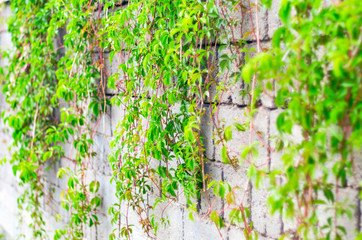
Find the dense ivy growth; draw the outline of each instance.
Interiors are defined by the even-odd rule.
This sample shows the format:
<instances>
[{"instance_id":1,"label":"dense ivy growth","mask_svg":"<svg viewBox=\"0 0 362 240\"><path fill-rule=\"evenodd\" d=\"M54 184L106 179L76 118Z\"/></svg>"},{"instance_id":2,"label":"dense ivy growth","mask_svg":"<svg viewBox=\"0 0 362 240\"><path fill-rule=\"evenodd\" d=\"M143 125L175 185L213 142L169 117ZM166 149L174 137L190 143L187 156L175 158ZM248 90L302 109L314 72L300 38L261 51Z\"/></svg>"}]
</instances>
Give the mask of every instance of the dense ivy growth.
<instances>
[{"instance_id":1,"label":"dense ivy growth","mask_svg":"<svg viewBox=\"0 0 362 240\"><path fill-rule=\"evenodd\" d=\"M114 229L109 239L130 239L133 231L132 224L128 222L128 211L135 211L143 230L151 238L156 238L160 224L167 224L167 217L162 212L182 195L186 198L191 220L195 217L197 200L203 195L208 199L211 188L215 197L225 199L225 210L214 209L215 200L209 201L209 209L201 219L208 217L214 222L222 238L221 229L229 224L239 226L247 239L257 239L258 235L250 219L250 211L243 201L250 188L268 184L270 195L268 202L272 213L278 212L287 220L294 222L296 227L293 231L283 233L283 237L299 239L346 239L346 229L338 223L344 215L351 217L353 210L339 194L339 188L359 185L354 162L362 147L361 82L362 8L357 0L348 0L322 7L322 1L302 0L282 0L279 13L283 25L274 34L271 50L261 46L259 16L262 8L271 7L271 1L207 0L132 0L125 2L81 0L35 0L11 1L12 18L8 21L14 47L2 56L10 58L10 65L4 69L3 92L12 111L4 111L1 116L11 129L13 140L13 155L9 160L24 189L24 195L19 198L19 207L30 213L33 239L47 239L51 234L56 239L83 239L87 227L98 227L97 210L102 199L98 196L99 182L87 179L87 167L96 153L92 152L93 139L102 117L110 105L122 109L123 114L113 134L112 153L108 158L113 174L112 181L116 187L117 202L109 209ZM60 159L65 166L58 171L58 177L67 176L67 188L62 193L62 207L70 213L67 226L52 233L46 231L41 201L44 196L44 170ZM215 129L213 136L214 144L220 146L221 161L235 169L246 165L248 181L237 186L223 181L211 181L212 177L205 174L205 142L201 127L208 118ZM262 110L259 106L259 98L274 93L275 105L282 110L275 123L279 133L264 140L253 122ZM245 86L239 95L246 104L244 116L228 125L218 116L226 92L242 81ZM248 141L240 142L241 152L236 151L227 144L238 134L248 135ZM270 168L271 155L280 152L282 165ZM269 154L268 158L258 162L258 152L264 148ZM331 211L330 218L323 222L317 211ZM106 68L108 61L118 70L111 74ZM106 88L113 89L113 97L110 101L106 94ZM146 200L146 194L151 192L157 197ZM293 140L297 132L302 136L300 141ZM231 213L223 217L222 212Z\"/></svg>"},{"instance_id":2,"label":"dense ivy growth","mask_svg":"<svg viewBox=\"0 0 362 240\"><path fill-rule=\"evenodd\" d=\"M269 176L272 195L269 200L272 212L278 211L285 216L296 220L298 228L294 234L305 239L344 238L347 230L337 220L346 215L352 218L355 206L348 206L345 199L353 196L342 196L339 190L347 186L358 186L358 171L356 167L362 144L361 87L361 68L362 64L361 49L362 43L361 22L361 5L355 1L347 1L322 9L320 1L283 1L281 5L280 16L285 26L278 29L273 38L273 50L268 53L261 54L251 60L243 70L243 79L250 82L253 74L257 74L259 80L265 85L270 85L270 79L276 82L277 92L275 97L277 106L286 109L277 117L276 124L279 131L277 151L283 149L283 166L270 172ZM301 141L290 140L293 128L298 128L303 137ZM318 208L331 213L324 225L318 215ZM253 177L258 178L264 174L260 171L255 173ZM277 180L281 175L282 181Z\"/></svg>"}]
</instances>

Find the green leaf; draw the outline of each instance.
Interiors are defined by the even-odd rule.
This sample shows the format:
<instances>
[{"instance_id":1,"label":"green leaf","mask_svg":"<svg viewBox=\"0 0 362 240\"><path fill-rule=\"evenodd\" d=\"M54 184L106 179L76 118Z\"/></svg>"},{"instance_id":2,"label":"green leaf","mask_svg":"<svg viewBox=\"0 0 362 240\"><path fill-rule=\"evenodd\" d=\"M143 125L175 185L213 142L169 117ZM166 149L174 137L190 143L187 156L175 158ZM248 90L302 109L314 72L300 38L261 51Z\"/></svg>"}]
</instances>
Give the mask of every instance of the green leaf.
<instances>
[{"instance_id":1,"label":"green leaf","mask_svg":"<svg viewBox=\"0 0 362 240\"><path fill-rule=\"evenodd\" d=\"M221 158L222 156L222 161L227 164L230 164L230 161L228 155L227 149L224 145L222 148Z\"/></svg>"},{"instance_id":2,"label":"green leaf","mask_svg":"<svg viewBox=\"0 0 362 240\"><path fill-rule=\"evenodd\" d=\"M210 215L211 222L212 220L216 225L219 228L221 228L225 226L225 225L222 219L217 213L216 211L213 211Z\"/></svg>"},{"instance_id":3,"label":"green leaf","mask_svg":"<svg viewBox=\"0 0 362 240\"><path fill-rule=\"evenodd\" d=\"M232 131L231 126L229 126L225 128L224 135L226 141L231 140L232 138Z\"/></svg>"},{"instance_id":4,"label":"green leaf","mask_svg":"<svg viewBox=\"0 0 362 240\"><path fill-rule=\"evenodd\" d=\"M99 197L97 196L96 195L93 199L92 197L91 204L92 205L96 208L100 206L101 201Z\"/></svg>"},{"instance_id":5,"label":"green leaf","mask_svg":"<svg viewBox=\"0 0 362 240\"><path fill-rule=\"evenodd\" d=\"M74 182L74 178L72 177L71 176L68 180L68 187L73 190L75 185Z\"/></svg>"},{"instance_id":6,"label":"green leaf","mask_svg":"<svg viewBox=\"0 0 362 240\"><path fill-rule=\"evenodd\" d=\"M281 6L279 11L279 15L283 23L288 26L290 24L291 8L291 4L290 0L284 0L281 2Z\"/></svg>"},{"instance_id":7,"label":"green leaf","mask_svg":"<svg viewBox=\"0 0 362 240\"><path fill-rule=\"evenodd\" d=\"M188 215L189 219L193 222L194 222L193 212L190 211Z\"/></svg>"},{"instance_id":8,"label":"green leaf","mask_svg":"<svg viewBox=\"0 0 362 240\"><path fill-rule=\"evenodd\" d=\"M261 3L268 8L271 8L272 0L261 0Z\"/></svg>"},{"instance_id":9,"label":"green leaf","mask_svg":"<svg viewBox=\"0 0 362 240\"><path fill-rule=\"evenodd\" d=\"M225 196L225 186L223 184L219 184L218 194L223 200Z\"/></svg>"},{"instance_id":10,"label":"green leaf","mask_svg":"<svg viewBox=\"0 0 362 240\"><path fill-rule=\"evenodd\" d=\"M100 184L98 181L92 181L89 186L89 191L93 193L99 192L98 191Z\"/></svg>"},{"instance_id":11,"label":"green leaf","mask_svg":"<svg viewBox=\"0 0 362 240\"><path fill-rule=\"evenodd\" d=\"M244 81L248 84L250 84L254 73L253 70L253 65L252 67L251 63L247 63L242 69L242 77Z\"/></svg>"},{"instance_id":12,"label":"green leaf","mask_svg":"<svg viewBox=\"0 0 362 240\"><path fill-rule=\"evenodd\" d=\"M234 123L234 125L238 131L243 131L241 132L246 131L246 129L243 125L238 123Z\"/></svg>"},{"instance_id":13,"label":"green leaf","mask_svg":"<svg viewBox=\"0 0 362 240\"><path fill-rule=\"evenodd\" d=\"M329 189L323 189L324 196L325 196L327 200L333 203L334 201L334 196L333 192Z\"/></svg>"}]
</instances>

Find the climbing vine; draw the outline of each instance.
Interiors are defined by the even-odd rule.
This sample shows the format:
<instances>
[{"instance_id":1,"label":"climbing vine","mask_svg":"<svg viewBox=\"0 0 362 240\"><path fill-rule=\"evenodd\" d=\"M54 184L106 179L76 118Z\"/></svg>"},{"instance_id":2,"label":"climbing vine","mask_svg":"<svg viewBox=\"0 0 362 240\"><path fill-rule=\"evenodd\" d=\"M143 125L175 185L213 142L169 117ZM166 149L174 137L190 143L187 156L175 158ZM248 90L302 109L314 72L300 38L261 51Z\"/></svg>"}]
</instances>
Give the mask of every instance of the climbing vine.
<instances>
[{"instance_id":1,"label":"climbing vine","mask_svg":"<svg viewBox=\"0 0 362 240\"><path fill-rule=\"evenodd\" d=\"M13 140L12 155L9 161L25 192L18 200L19 208L29 211L34 239L84 239L87 227L96 227L99 223L98 208L101 204L100 183L88 177L90 165L97 153L93 151L94 137L109 108L115 108L121 111L110 147L112 151L108 158L112 171L112 183L116 188L117 201L109 210L114 228L109 239L130 239L135 228L129 219L131 212L136 214L143 231L149 238L157 238L158 229L169 223L165 212L170 205L183 199L191 220L209 218L215 225L223 240L222 228L233 225L239 227L247 239L257 239L260 234L254 226L246 199L253 189L268 185L270 213L278 212L284 220L293 222L293 230L281 233L285 237L299 239L345 239L347 231L338 221L346 215L351 218L353 210L339 191L347 187L353 188L359 184L355 167L362 142L361 135L361 17L362 10L357 0L349 0L324 6L321 1L281 0L279 13L282 25L273 36L270 50L265 43L270 38L262 33L261 16L272 5L272 1L206 0L131 0L127 1L57 0L16 1L9 3L13 14L8 23L14 47L2 55L10 59L10 65L2 69L4 82L2 89L10 109L0 115L11 129ZM65 178L66 187L61 194L61 205L69 214L66 226L49 234L44 219L43 201L52 195L44 190L46 165L56 169L58 161L64 167L57 170L59 179ZM207 167L211 159L238 172L244 167L247 181L235 184L208 174ZM275 124L278 131L277 136L271 136L259 129L257 121L266 111L262 101L267 97L272 98L272 109L279 108ZM244 110L235 120L221 113L225 106L235 106ZM208 156L209 139L217 151L214 156ZM206 213L202 214L198 202L206 201ZM318 214L320 210L329 214L325 222ZM280 164L271 166L271 160L280 157ZM220 199L225 203L222 209L215 207ZM211 127L210 136L205 129L206 121ZM240 149L234 149L235 141Z\"/></svg>"},{"instance_id":2,"label":"climbing vine","mask_svg":"<svg viewBox=\"0 0 362 240\"><path fill-rule=\"evenodd\" d=\"M268 173L260 169L254 169L249 176L257 183L258 179L266 177L270 183L271 196L268 201L272 212L278 212L286 218L295 220L295 230L285 235L301 239L346 239L347 231L339 219L346 217L351 219L355 208L348 203L354 196L344 196L341 192L343 188L357 186L359 180L356 167L361 148L361 76L361 48L362 44L361 23L361 7L355 7L359 4L354 0L335 3L326 8L322 8L322 1L282 1L279 14L283 24L275 33L272 41L273 51L260 54L251 60L243 69L242 75L244 80L250 83L256 75L261 87L260 92L272 90L275 82L275 104L283 110L276 119L276 126L279 132L273 152L282 152L282 164ZM325 221L319 216L322 210L328 213ZM301 135L298 140L290 138L297 132Z\"/></svg>"},{"instance_id":3,"label":"climbing vine","mask_svg":"<svg viewBox=\"0 0 362 240\"><path fill-rule=\"evenodd\" d=\"M24 193L19 199L19 207L25 209L29 212L32 219L30 226L33 231L33 237L37 239L45 239L49 238L43 218L43 200L50 197L51 191L44 197L44 173L46 165L54 163L61 159L70 163L69 167L59 170L58 176L68 175L68 188L63 190L61 204L70 214L70 222L67 228L55 231L55 240L65 235L73 239L80 239L84 237L84 225L92 226L99 223L95 214L96 209L100 204L100 199L96 194L100 184L96 181L86 182L87 170L92 153L90 148L95 127L91 120L98 118L100 111L104 111L107 103L104 99L104 88L98 88L104 83L100 77L102 67L94 53L94 49L98 50L92 37L95 33L93 28L97 23L98 18L93 15L96 6L84 1L74 1L66 4L55 1L28 1L25 8L23 1L12 1L10 4L12 15L9 21L9 28L16 53L10 54L11 58L3 88L8 104L15 113L3 112L4 120L12 129L13 143L13 155L9 160L13 167L14 174L19 176L25 188ZM68 153L64 153L67 146Z\"/></svg>"}]
</instances>

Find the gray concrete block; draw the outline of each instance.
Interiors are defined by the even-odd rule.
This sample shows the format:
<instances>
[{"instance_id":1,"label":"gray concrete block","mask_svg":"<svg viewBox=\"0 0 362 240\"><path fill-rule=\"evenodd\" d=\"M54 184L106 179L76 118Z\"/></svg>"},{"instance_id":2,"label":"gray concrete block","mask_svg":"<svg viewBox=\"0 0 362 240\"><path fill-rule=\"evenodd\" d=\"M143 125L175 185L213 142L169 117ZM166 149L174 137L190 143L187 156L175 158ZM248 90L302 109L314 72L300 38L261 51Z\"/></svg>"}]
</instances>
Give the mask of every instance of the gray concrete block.
<instances>
[{"instance_id":1,"label":"gray concrete block","mask_svg":"<svg viewBox=\"0 0 362 240\"><path fill-rule=\"evenodd\" d=\"M351 152L351 158L353 162L353 176L350 176L348 179L348 185L352 187L357 186L359 186L359 184L362 180L362 150L360 150L356 149L352 154Z\"/></svg>"},{"instance_id":2,"label":"gray concrete block","mask_svg":"<svg viewBox=\"0 0 362 240\"><path fill-rule=\"evenodd\" d=\"M352 213L352 217L351 219L346 215L337 218L337 225L344 227L347 232L345 239L353 239L356 237L356 233L360 228L359 223L360 225L360 213L358 213L357 207L359 204L360 199L358 190L350 188L339 188L337 197L335 195L335 200L345 205L345 209L349 209ZM327 205L320 205L316 210L320 221L319 224L321 226L327 224L327 219L330 217L334 218L334 211L332 207L332 204L328 203ZM320 194L319 199L325 200L327 202L324 197L323 193L318 193Z\"/></svg>"},{"instance_id":3,"label":"gray concrete block","mask_svg":"<svg viewBox=\"0 0 362 240\"><path fill-rule=\"evenodd\" d=\"M111 138L96 134L93 138L94 143L93 144L91 148L92 153L94 153L94 155L91 159L91 165L93 169L108 176L112 176L112 170L110 165L108 161L108 155L109 155L111 151L109 146Z\"/></svg>"},{"instance_id":4,"label":"gray concrete block","mask_svg":"<svg viewBox=\"0 0 362 240\"><path fill-rule=\"evenodd\" d=\"M267 199L270 195L267 184L264 184L260 189L252 188L251 214L251 218L254 227L256 231L264 235L275 238L279 237L282 231L282 223L281 216L277 213L271 216L267 206Z\"/></svg>"},{"instance_id":5,"label":"gray concrete block","mask_svg":"<svg viewBox=\"0 0 362 240\"><path fill-rule=\"evenodd\" d=\"M209 213L209 212L222 210L224 207L224 200L217 196L215 196L213 188L209 188L206 192L201 191L199 215L203 216ZM204 167L205 171L205 174L207 178L206 184L207 184L213 181L218 181L223 180L222 177L222 164L211 162L207 162Z\"/></svg>"},{"instance_id":6,"label":"gray concrete block","mask_svg":"<svg viewBox=\"0 0 362 240\"><path fill-rule=\"evenodd\" d=\"M108 214L108 212L109 208L113 206L113 204L118 203L118 199L116 197L116 187L114 182L110 183L111 178L110 176L106 176L102 174L95 174L95 180L99 181L100 185L99 189L97 193L101 198L101 203L100 207L99 212L104 214Z\"/></svg>"},{"instance_id":7,"label":"gray concrete block","mask_svg":"<svg viewBox=\"0 0 362 240\"><path fill-rule=\"evenodd\" d=\"M270 141L270 148L272 149L270 155L271 159L270 160L270 169L273 170L278 169L282 169L283 167L283 163L281 159L282 155L283 155L284 151L277 151L276 148L277 145L280 140L281 136L278 130L276 125L276 121L280 113L281 113L285 110L278 109L270 112L270 137L272 138Z\"/></svg>"},{"instance_id":8,"label":"gray concrete block","mask_svg":"<svg viewBox=\"0 0 362 240\"><path fill-rule=\"evenodd\" d=\"M260 234L258 234L258 239L263 240L275 240L280 238L273 238L266 236L264 236Z\"/></svg>"},{"instance_id":9,"label":"gray concrete block","mask_svg":"<svg viewBox=\"0 0 362 240\"><path fill-rule=\"evenodd\" d=\"M125 227L127 222L131 227L133 232L132 233L132 238L138 240L149 239L142 229L142 225L140 223L141 220L139 216L136 212L137 211L133 210L131 206L127 208L127 203L124 202L121 207L121 227ZM141 216L145 219L147 216L144 214Z\"/></svg>"},{"instance_id":10,"label":"gray concrete block","mask_svg":"<svg viewBox=\"0 0 362 240\"><path fill-rule=\"evenodd\" d=\"M8 22L10 15L11 17L11 10L9 5L5 5L1 7L0 14L0 33L5 32L6 32L8 27L7 24L7 20Z\"/></svg>"},{"instance_id":11,"label":"gray concrete block","mask_svg":"<svg viewBox=\"0 0 362 240\"><path fill-rule=\"evenodd\" d=\"M119 93L123 90L125 89L125 81L128 77L126 73L119 67L122 64L126 64L130 57L130 53L129 53L125 51L120 51L122 52L115 53L112 59L112 62L110 62L110 53L104 53L105 69L107 78L108 78L112 76L116 79L115 80L116 89L112 89L107 86L106 91L107 94L115 94Z\"/></svg>"},{"instance_id":12,"label":"gray concrete block","mask_svg":"<svg viewBox=\"0 0 362 240\"><path fill-rule=\"evenodd\" d=\"M238 41L242 39L248 41L255 40L254 34L250 33L254 30L256 32L257 25L256 10L256 6L253 1L242 0L242 8L238 5L234 7L229 10L225 2L217 6L220 12L220 16L228 20L231 24L226 27L225 31L227 35L225 38L224 32L221 33L223 37L221 41L223 43L229 42ZM259 27L260 39L267 39L268 30L267 17L267 10L264 8L259 8L258 17Z\"/></svg>"},{"instance_id":13,"label":"gray concrete block","mask_svg":"<svg viewBox=\"0 0 362 240\"><path fill-rule=\"evenodd\" d=\"M102 135L106 137L110 137L112 136L111 121L111 110L112 106L109 106L106 112L99 115L99 117L95 123L94 122L93 134L95 130L98 133L96 134Z\"/></svg>"},{"instance_id":14,"label":"gray concrete block","mask_svg":"<svg viewBox=\"0 0 362 240\"><path fill-rule=\"evenodd\" d=\"M254 115L253 120L254 130L251 131L252 138L252 142L258 142L255 148L258 150L258 157L251 159L247 156L246 163L254 162L258 166L263 168L268 167L269 155L267 147L267 140L269 124L269 112L261 108L260 111ZM234 106L227 106L221 105L219 110L218 117L220 121L220 127L225 127L232 126L236 122L242 124L248 120L246 109L239 108ZM241 159L240 155L242 152L243 146L249 146L250 138L250 130L242 131L243 132L237 131L233 126L233 134L232 139L226 142L225 145L228 149L229 155L230 158L234 158L243 162L246 161ZM215 146L215 157L216 161L222 161L221 153L223 145L221 143ZM214 117L217 118L217 112ZM217 136L217 142L219 139Z\"/></svg>"},{"instance_id":15,"label":"gray concrete block","mask_svg":"<svg viewBox=\"0 0 362 240\"><path fill-rule=\"evenodd\" d=\"M279 11L281 0L273 0L272 3L271 7L268 11L268 34L269 38L272 38L275 32L278 28L282 26L282 23L279 17Z\"/></svg>"},{"instance_id":16,"label":"gray concrete block","mask_svg":"<svg viewBox=\"0 0 362 240\"><path fill-rule=\"evenodd\" d=\"M229 227L227 235L229 240L246 240L246 238L244 234L244 229L239 228L232 226L230 227Z\"/></svg>"},{"instance_id":17,"label":"gray concrete block","mask_svg":"<svg viewBox=\"0 0 362 240\"><path fill-rule=\"evenodd\" d=\"M210 106L206 104L205 108L205 112L202 117L201 120L201 126L200 126L202 141L204 145L205 153L206 158L210 160L214 158L214 152L215 152L213 140L213 136L214 126L211 117L211 113Z\"/></svg>"},{"instance_id":18,"label":"gray concrete block","mask_svg":"<svg viewBox=\"0 0 362 240\"><path fill-rule=\"evenodd\" d=\"M232 125L233 123L238 122L242 123L246 121L245 110L241 108L234 106L227 106L221 105L218 112L216 112L214 118L220 120L220 123L216 122L217 128L225 128ZM248 145L248 138L245 133L240 133L235 130L234 129L232 139L225 143L224 144L228 149L230 158L235 158L239 160L240 158L240 149L242 145ZM221 142L215 146L215 160L221 162L222 162L221 152L223 145ZM217 135L215 141L219 141L221 139Z\"/></svg>"},{"instance_id":19,"label":"gray concrete block","mask_svg":"<svg viewBox=\"0 0 362 240\"><path fill-rule=\"evenodd\" d=\"M12 46L11 34L10 33L5 31L6 32L1 32L0 35L0 41L2 50L5 50Z\"/></svg>"},{"instance_id":20,"label":"gray concrete block","mask_svg":"<svg viewBox=\"0 0 362 240\"><path fill-rule=\"evenodd\" d=\"M225 200L224 207L225 209L224 214L224 218L226 222L230 223L230 213L232 209L238 208L242 205L244 208L248 208L250 210L251 207L250 202L251 198L250 193L250 186L247 175L247 166L242 166L235 169L230 165L225 165L223 168L223 177L224 181L228 183L232 189L235 195L235 203L229 205ZM235 227L245 227L243 226L232 226ZM247 223L249 224L249 219L247 219Z\"/></svg>"},{"instance_id":21,"label":"gray concrete block","mask_svg":"<svg viewBox=\"0 0 362 240\"><path fill-rule=\"evenodd\" d=\"M275 89L275 84L274 80L271 80L272 85L274 88L273 90L266 90L264 86L263 91L261 94L260 100L263 107L270 109L274 109L276 108L275 99L276 93ZM265 84L267 83L265 82L264 82Z\"/></svg>"},{"instance_id":22,"label":"gray concrete block","mask_svg":"<svg viewBox=\"0 0 362 240\"><path fill-rule=\"evenodd\" d=\"M165 208L163 214L168 217L167 218L169 222L169 224L160 227L157 234L157 239L168 239L172 240L175 239L183 240L184 238L184 209L182 209L177 206L171 204L166 209L167 202L162 204L163 206L161 207ZM158 212L157 215L161 216L162 213Z\"/></svg>"},{"instance_id":23,"label":"gray concrete block","mask_svg":"<svg viewBox=\"0 0 362 240\"><path fill-rule=\"evenodd\" d=\"M250 102L249 97L242 95L242 91L245 91L245 84L240 77L240 79L235 78L231 79L232 74L239 74L242 61L244 54L234 46L231 45L222 50L218 50L218 57L216 60L216 73L217 75L215 79L216 84L212 84L210 88L210 95L212 102L233 103L239 105L248 105ZM225 58L233 59L230 69L223 69L219 63Z\"/></svg>"},{"instance_id":24,"label":"gray concrete block","mask_svg":"<svg viewBox=\"0 0 362 240\"><path fill-rule=\"evenodd\" d=\"M18 178L17 178L14 176L11 164L8 162L7 162L2 165L0 165L0 178L2 183L7 185L10 186L17 186L19 182ZM0 157L1 159L1 154Z\"/></svg>"},{"instance_id":25,"label":"gray concrete block","mask_svg":"<svg viewBox=\"0 0 362 240\"><path fill-rule=\"evenodd\" d=\"M184 239L191 240L203 240L218 239L226 239L227 235L227 230L225 227L221 229L219 234L219 232L215 224L208 219L203 219L197 218L193 221L192 221L187 217L185 217L184 222L184 233L185 231ZM220 233L223 236L222 238L220 236Z\"/></svg>"},{"instance_id":26,"label":"gray concrete block","mask_svg":"<svg viewBox=\"0 0 362 240\"><path fill-rule=\"evenodd\" d=\"M118 107L114 105L111 108L111 127L112 133L118 129L120 122L124 118L125 114L123 106Z\"/></svg>"},{"instance_id":27,"label":"gray concrete block","mask_svg":"<svg viewBox=\"0 0 362 240\"><path fill-rule=\"evenodd\" d=\"M285 110L279 109L275 109L277 110L272 110L270 113L270 136L273 138L270 140L271 152L271 160L270 167L272 170L279 169L283 168L284 165L282 159L283 154L287 152L284 150L279 151L279 152L275 150L277 144L279 140L278 139L282 140L284 142L284 146L288 145L292 143L301 143L304 139L301 127L297 126L298 125L293 126L291 135L281 135L277 128L276 123L278 116Z\"/></svg>"},{"instance_id":28,"label":"gray concrete block","mask_svg":"<svg viewBox=\"0 0 362 240\"><path fill-rule=\"evenodd\" d=\"M330 0L323 0L322 3L322 7L325 7L323 8L328 7L329 7L334 4L336 4L336 1L338 4L338 1Z\"/></svg>"},{"instance_id":29,"label":"gray concrete block","mask_svg":"<svg viewBox=\"0 0 362 240\"><path fill-rule=\"evenodd\" d=\"M160 180L157 174L155 174L153 175L154 179L152 180L150 180L151 191L150 193L156 196L161 196L160 185ZM156 171L156 170L160 165L161 167L161 162L155 159L151 158L149 161L149 168L150 172Z\"/></svg>"},{"instance_id":30,"label":"gray concrete block","mask_svg":"<svg viewBox=\"0 0 362 240\"><path fill-rule=\"evenodd\" d=\"M0 234L3 234L10 239L16 239L18 232L18 222L19 222L17 212L18 207L17 206L17 199L20 195L18 191L10 185L6 183L2 182L0 185L0 200L1 198L0 207Z\"/></svg>"},{"instance_id":31,"label":"gray concrete block","mask_svg":"<svg viewBox=\"0 0 362 240\"><path fill-rule=\"evenodd\" d=\"M104 214L98 214L99 219L99 224L94 230L94 234L96 235L92 238L89 239L109 239L109 236L112 232L114 227L115 228L118 226L112 226L111 223L111 218L103 213Z\"/></svg>"}]
</instances>

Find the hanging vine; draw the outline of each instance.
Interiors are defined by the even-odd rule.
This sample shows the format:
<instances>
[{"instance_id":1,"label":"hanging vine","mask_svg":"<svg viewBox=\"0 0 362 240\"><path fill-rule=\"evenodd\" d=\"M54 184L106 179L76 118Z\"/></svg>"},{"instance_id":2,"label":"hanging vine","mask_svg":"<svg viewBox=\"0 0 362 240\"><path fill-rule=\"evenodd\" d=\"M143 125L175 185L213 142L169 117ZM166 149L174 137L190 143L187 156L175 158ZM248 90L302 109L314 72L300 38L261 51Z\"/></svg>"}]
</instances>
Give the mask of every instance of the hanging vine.
<instances>
[{"instance_id":1,"label":"hanging vine","mask_svg":"<svg viewBox=\"0 0 362 240\"><path fill-rule=\"evenodd\" d=\"M7 73L3 91L14 114L3 112L4 120L13 130L13 155L9 160L13 165L14 174L20 176L21 184L25 186L24 194L19 198L19 207L28 211L32 219L30 226L33 232L33 239L45 239L49 238L43 218L44 177L45 163L50 162L55 162L62 159L70 162L72 167L59 170L58 176L69 175L68 188L62 192L62 205L71 215L70 223L65 229L56 231L55 238L65 235L69 238L84 238L84 224L91 226L97 224L96 208L100 205L100 199L96 194L100 184L96 181L87 182L86 175L86 170L93 153L90 149L95 127L92 121L98 117L101 111L105 111L107 102L104 97L104 88L97 88L104 83L101 77L102 67L92 52L96 47L93 36L98 17L93 16L96 6L87 1L73 1L66 4L55 1L29 1L24 8L24 3L20 1L12 1L10 6L12 11L12 16L9 22L9 28L16 51L13 55ZM64 150L65 146L74 146L70 157ZM67 32L63 39L59 32Z\"/></svg>"},{"instance_id":2,"label":"hanging vine","mask_svg":"<svg viewBox=\"0 0 362 240\"><path fill-rule=\"evenodd\" d=\"M349 205L347 200L353 196L343 196L340 192L343 188L357 186L359 181L355 166L361 147L361 83L361 48L362 44L361 25L362 21L361 14L362 9L357 2L352 0L334 4L326 8L322 8L322 1L282 1L279 14L284 25L277 30L272 40L273 48L272 52L259 54L246 65L242 73L245 82L252 82L252 76L256 76L262 86L269 88L274 86L270 79L275 80L276 95L275 100L277 106L285 110L276 118L276 126L279 132L273 152L282 151L282 164L280 168L272 169L269 174L260 169L253 170L249 177L255 180L266 177L269 179L271 196L268 201L272 212L278 212L286 218L294 220L296 228L289 235L298 239L346 239L347 231L340 221L343 217L352 218L354 207ZM291 139L297 130L302 136L300 141ZM328 214L325 222L318 214L322 209Z\"/></svg>"},{"instance_id":3,"label":"hanging vine","mask_svg":"<svg viewBox=\"0 0 362 240\"><path fill-rule=\"evenodd\" d=\"M126 1L58 0L28 0L25 5L23 1L11 1L12 16L8 23L15 51L2 54L10 57L10 64L4 71L3 91L11 110L2 113L2 117L12 130L13 154L9 160L25 191L19 199L19 207L28 211L33 221L30 225L34 239L45 239L52 235L57 239L84 239L86 227L96 227L99 223L97 211L102 199L97 193L101 183L87 176L90 163L97 153L92 151L93 140L102 117L110 105L122 111L110 145L113 152L108 156L118 201L109 209L114 229L109 239L130 239L134 230L129 218L130 211L137 214L141 228L149 238L156 238L160 227L169 223L165 211L170 205L184 197L190 218L201 220L208 218L215 224L223 240L222 227L238 226L247 239L257 239L261 233L255 229L245 200L252 190L268 183L270 196L268 202L272 213L279 212L284 219L294 221L295 229L281 234L285 237L300 239L341 239L346 237L347 231L339 222L340 217L351 215L353 210L339 194L340 188L356 186L355 153L361 150L361 137L361 17L362 9L356 0L348 0L322 7L321 1L302 0L285 0L281 2L279 14L283 24L273 36L271 50L265 47L263 42L269 38L261 35L261 13L273 3L269 1L206 0L132 0ZM58 178L67 177L67 187L61 192L62 207L70 213L67 225L49 235L43 216L44 178L45 164L61 161L66 167L58 169ZM263 112L260 99L272 93L276 105L281 111L275 123L279 132L278 136L270 136L259 130L256 120ZM234 185L222 180L215 180L205 171L209 160L217 160L237 171L246 166L247 181ZM206 120L212 124L212 138L218 160L207 156L207 137L202 128ZM231 120L219 113L225 105L243 107L243 115ZM282 154L280 167L271 167L272 154ZM325 224L316 213L322 209L331 213ZM197 203L200 198L207 202L207 212L202 214ZM231 142L241 138L240 150L233 149ZM226 203L222 209L214 207L220 198ZM110 74L107 61L118 69ZM300 141L292 140L298 130L302 137ZM263 151L267 152L265 159L258 155ZM111 91L111 102L106 93Z\"/></svg>"}]
</instances>

